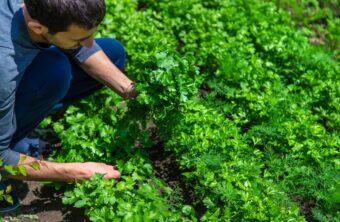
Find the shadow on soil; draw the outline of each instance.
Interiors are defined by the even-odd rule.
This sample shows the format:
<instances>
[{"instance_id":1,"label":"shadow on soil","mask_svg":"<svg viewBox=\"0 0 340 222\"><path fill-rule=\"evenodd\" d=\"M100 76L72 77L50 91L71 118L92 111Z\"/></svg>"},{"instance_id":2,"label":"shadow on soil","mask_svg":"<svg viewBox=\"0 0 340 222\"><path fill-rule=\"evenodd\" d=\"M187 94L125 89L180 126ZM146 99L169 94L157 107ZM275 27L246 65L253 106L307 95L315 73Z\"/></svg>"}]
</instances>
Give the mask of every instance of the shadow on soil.
<instances>
[{"instance_id":1,"label":"shadow on soil","mask_svg":"<svg viewBox=\"0 0 340 222\"><path fill-rule=\"evenodd\" d=\"M62 197L65 190L57 190L51 186L44 185L38 182L7 180L5 184L11 184L12 188L21 200L21 207L17 210L11 213L7 214L1 215L6 221L17 221L24 222L28 221L61 222L65 222L69 221L76 222L85 222L89 221L84 215L84 210L82 209L73 208L72 206L64 205L62 203Z\"/></svg>"}]
</instances>

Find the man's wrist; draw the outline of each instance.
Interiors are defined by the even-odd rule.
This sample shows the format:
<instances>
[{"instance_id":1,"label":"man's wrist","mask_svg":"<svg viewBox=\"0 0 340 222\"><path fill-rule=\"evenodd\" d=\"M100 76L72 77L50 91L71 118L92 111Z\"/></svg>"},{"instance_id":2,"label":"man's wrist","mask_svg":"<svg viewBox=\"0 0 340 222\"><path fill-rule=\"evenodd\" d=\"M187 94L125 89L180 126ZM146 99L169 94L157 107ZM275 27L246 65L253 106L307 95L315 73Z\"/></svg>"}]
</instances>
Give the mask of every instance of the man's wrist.
<instances>
[{"instance_id":1,"label":"man's wrist","mask_svg":"<svg viewBox=\"0 0 340 222\"><path fill-rule=\"evenodd\" d=\"M126 89L123 94L123 97L124 99L128 99L135 98L137 95L135 84L134 82L131 82Z\"/></svg>"}]
</instances>

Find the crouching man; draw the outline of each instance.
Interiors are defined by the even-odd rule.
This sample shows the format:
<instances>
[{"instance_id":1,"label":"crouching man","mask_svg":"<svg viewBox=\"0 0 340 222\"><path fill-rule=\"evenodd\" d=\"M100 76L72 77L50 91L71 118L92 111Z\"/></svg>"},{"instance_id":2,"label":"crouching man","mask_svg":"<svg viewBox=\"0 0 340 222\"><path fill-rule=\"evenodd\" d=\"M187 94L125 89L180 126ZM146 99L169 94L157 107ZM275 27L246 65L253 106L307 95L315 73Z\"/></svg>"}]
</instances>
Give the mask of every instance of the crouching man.
<instances>
[{"instance_id":1,"label":"crouching man","mask_svg":"<svg viewBox=\"0 0 340 222\"><path fill-rule=\"evenodd\" d=\"M117 40L108 38L94 39L93 35L105 14L105 0L23 0L0 0L0 155L3 165L23 165L27 171L27 176L12 176L16 179L62 181L69 182L87 180L97 172L105 175L106 179L119 178L120 174L113 166L102 163L93 162L79 163L57 163L45 161L40 161L40 170L35 170L28 165L37 160L29 155L30 140L26 136L54 109L71 104L91 94L105 85L109 87L125 99L135 97L134 83L122 73L125 61L125 52L123 47Z\"/></svg>"}]
</instances>

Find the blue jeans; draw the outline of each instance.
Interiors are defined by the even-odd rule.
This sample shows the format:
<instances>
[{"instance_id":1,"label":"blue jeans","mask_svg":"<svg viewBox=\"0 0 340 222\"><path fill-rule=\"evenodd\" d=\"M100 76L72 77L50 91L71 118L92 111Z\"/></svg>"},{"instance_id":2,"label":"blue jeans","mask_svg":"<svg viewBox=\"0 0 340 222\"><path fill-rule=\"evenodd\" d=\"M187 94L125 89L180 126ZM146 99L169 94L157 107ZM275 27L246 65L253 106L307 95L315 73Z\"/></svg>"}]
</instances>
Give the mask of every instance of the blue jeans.
<instances>
[{"instance_id":1,"label":"blue jeans","mask_svg":"<svg viewBox=\"0 0 340 222\"><path fill-rule=\"evenodd\" d=\"M24 74L23 78L20 83L16 95L16 100L15 109L17 124L17 129L11 142L12 146L29 134L45 117L49 115L54 108L72 104L100 89L103 85L84 72L77 63L70 59L69 57L56 47L52 47L46 50L42 50L27 69ZM117 40L107 38L95 39L104 52L119 69L123 70L126 56L124 48Z\"/></svg>"}]
</instances>

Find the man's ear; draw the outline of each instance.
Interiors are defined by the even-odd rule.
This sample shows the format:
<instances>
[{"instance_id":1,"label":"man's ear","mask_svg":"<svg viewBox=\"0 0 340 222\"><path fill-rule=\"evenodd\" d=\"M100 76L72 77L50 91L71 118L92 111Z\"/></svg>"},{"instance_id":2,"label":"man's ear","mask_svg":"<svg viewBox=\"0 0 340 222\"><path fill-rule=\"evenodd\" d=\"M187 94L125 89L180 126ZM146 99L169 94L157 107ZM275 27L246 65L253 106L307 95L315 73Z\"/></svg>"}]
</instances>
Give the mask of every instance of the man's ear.
<instances>
[{"instance_id":1,"label":"man's ear","mask_svg":"<svg viewBox=\"0 0 340 222\"><path fill-rule=\"evenodd\" d=\"M48 28L39 23L37 20L30 20L32 21L28 21L27 25L30 30L34 32L34 33L39 35L43 34L48 33Z\"/></svg>"},{"instance_id":2,"label":"man's ear","mask_svg":"<svg viewBox=\"0 0 340 222\"><path fill-rule=\"evenodd\" d=\"M48 32L48 28L44 26L38 21L34 19L33 20L27 11L25 4L22 4L22 8L23 8L24 15L26 22L28 28L36 34L40 35Z\"/></svg>"}]
</instances>

